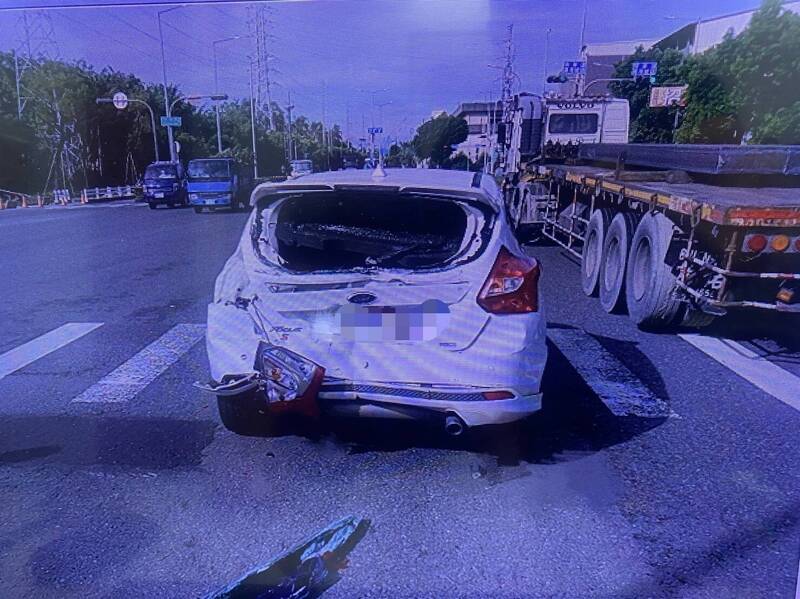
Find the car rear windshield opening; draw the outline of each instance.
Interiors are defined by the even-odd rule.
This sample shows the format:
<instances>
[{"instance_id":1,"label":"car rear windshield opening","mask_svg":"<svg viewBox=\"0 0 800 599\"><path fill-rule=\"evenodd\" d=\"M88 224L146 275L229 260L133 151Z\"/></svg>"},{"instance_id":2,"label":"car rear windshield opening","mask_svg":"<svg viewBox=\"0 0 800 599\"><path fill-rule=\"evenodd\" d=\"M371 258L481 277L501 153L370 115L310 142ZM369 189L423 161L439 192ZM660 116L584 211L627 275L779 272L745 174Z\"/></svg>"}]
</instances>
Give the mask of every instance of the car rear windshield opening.
<instances>
[{"instance_id":1,"label":"car rear windshield opening","mask_svg":"<svg viewBox=\"0 0 800 599\"><path fill-rule=\"evenodd\" d=\"M406 268L431 268L445 264L459 252L467 227L467 212L458 202L402 194L327 194L298 196L287 199L278 210L275 232L278 253L287 269L298 271L337 270L365 267Z\"/></svg>"}]
</instances>

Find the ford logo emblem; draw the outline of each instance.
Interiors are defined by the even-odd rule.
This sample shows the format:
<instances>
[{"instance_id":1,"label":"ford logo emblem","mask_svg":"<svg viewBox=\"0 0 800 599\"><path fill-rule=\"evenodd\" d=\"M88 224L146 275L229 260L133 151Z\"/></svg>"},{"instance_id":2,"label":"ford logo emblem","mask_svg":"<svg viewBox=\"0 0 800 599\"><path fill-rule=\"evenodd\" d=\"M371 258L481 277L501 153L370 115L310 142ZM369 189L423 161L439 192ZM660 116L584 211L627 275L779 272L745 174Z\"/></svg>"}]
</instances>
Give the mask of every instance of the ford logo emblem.
<instances>
[{"instance_id":1,"label":"ford logo emblem","mask_svg":"<svg viewBox=\"0 0 800 599\"><path fill-rule=\"evenodd\" d=\"M377 296L370 292L359 292L351 295L347 298L349 302L355 304L364 305L373 303L377 300Z\"/></svg>"}]
</instances>

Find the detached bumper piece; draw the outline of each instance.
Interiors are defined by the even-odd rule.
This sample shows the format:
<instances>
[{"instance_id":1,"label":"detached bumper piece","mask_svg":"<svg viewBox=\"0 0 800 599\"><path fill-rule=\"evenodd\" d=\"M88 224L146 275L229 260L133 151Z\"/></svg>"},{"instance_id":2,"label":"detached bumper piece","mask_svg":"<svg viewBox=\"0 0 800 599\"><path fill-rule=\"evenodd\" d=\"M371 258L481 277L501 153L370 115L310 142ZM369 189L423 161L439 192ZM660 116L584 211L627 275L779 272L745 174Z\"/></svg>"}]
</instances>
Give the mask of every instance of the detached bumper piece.
<instances>
[{"instance_id":1,"label":"detached bumper piece","mask_svg":"<svg viewBox=\"0 0 800 599\"><path fill-rule=\"evenodd\" d=\"M281 414L293 413L314 417L320 416L317 401L319 390L324 378L325 369L298 354L281 347L262 342L257 350L256 357L255 372L234 376L226 376L222 382L194 383L195 388L220 396L238 396L254 390L259 391L266 402L268 411L272 413Z\"/></svg>"}]
</instances>

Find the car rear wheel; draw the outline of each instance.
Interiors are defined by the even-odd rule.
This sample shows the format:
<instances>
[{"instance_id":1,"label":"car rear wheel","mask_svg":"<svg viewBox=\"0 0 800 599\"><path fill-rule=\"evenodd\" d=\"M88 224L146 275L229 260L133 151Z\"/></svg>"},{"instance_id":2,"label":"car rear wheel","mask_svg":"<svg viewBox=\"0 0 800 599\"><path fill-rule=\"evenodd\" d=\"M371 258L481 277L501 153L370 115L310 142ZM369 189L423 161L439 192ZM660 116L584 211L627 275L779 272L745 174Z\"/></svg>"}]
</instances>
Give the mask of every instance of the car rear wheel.
<instances>
[{"instance_id":1,"label":"car rear wheel","mask_svg":"<svg viewBox=\"0 0 800 599\"><path fill-rule=\"evenodd\" d=\"M600 273L603 260L603 250L606 236L611 218L610 210L604 209L596 209L590 217L586 233L581 259L581 285L584 292L587 296L594 296L597 292Z\"/></svg>"},{"instance_id":2,"label":"car rear wheel","mask_svg":"<svg viewBox=\"0 0 800 599\"><path fill-rule=\"evenodd\" d=\"M158 206L158 204L154 202L148 202L148 204L149 208L155 210Z\"/></svg>"},{"instance_id":3,"label":"car rear wheel","mask_svg":"<svg viewBox=\"0 0 800 599\"><path fill-rule=\"evenodd\" d=\"M609 313L616 313L622 310L625 304L624 286L628 253L636 226L636 219L633 214L626 212L621 212L614 216L607 233L603 251L603 260L599 280L599 296L602 307Z\"/></svg>"},{"instance_id":4,"label":"car rear wheel","mask_svg":"<svg viewBox=\"0 0 800 599\"><path fill-rule=\"evenodd\" d=\"M669 265L664 262L672 239L674 226L667 217L659 213L645 215L637 226L632 242L626 271L625 292L630 318L643 329L663 329L673 327L680 316L682 304L672 294L676 280Z\"/></svg>"},{"instance_id":5,"label":"car rear wheel","mask_svg":"<svg viewBox=\"0 0 800 599\"><path fill-rule=\"evenodd\" d=\"M218 407L220 418L224 427L234 433L241 435L256 435L266 433L271 419L265 410L260 410L254 393L250 391L239 395L231 396L217 396Z\"/></svg>"}]
</instances>

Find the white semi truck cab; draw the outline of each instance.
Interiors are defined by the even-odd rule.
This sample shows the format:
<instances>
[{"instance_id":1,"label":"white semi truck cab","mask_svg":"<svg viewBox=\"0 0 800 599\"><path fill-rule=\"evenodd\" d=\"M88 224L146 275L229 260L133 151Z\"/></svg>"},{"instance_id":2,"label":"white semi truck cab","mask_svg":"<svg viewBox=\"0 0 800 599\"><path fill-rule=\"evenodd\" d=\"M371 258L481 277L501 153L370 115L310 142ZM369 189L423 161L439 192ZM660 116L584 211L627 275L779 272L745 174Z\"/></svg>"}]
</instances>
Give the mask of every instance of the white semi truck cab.
<instances>
[{"instance_id":1,"label":"white semi truck cab","mask_svg":"<svg viewBox=\"0 0 800 599\"><path fill-rule=\"evenodd\" d=\"M629 106L627 100L602 96L582 97L568 97L546 96L528 93L521 93L513 97L514 103L510 121L498 131L500 140L506 139L504 172L509 173L517 172L522 164L538 158L557 159L572 157L582 143L627 143L629 128Z\"/></svg>"}]
</instances>

